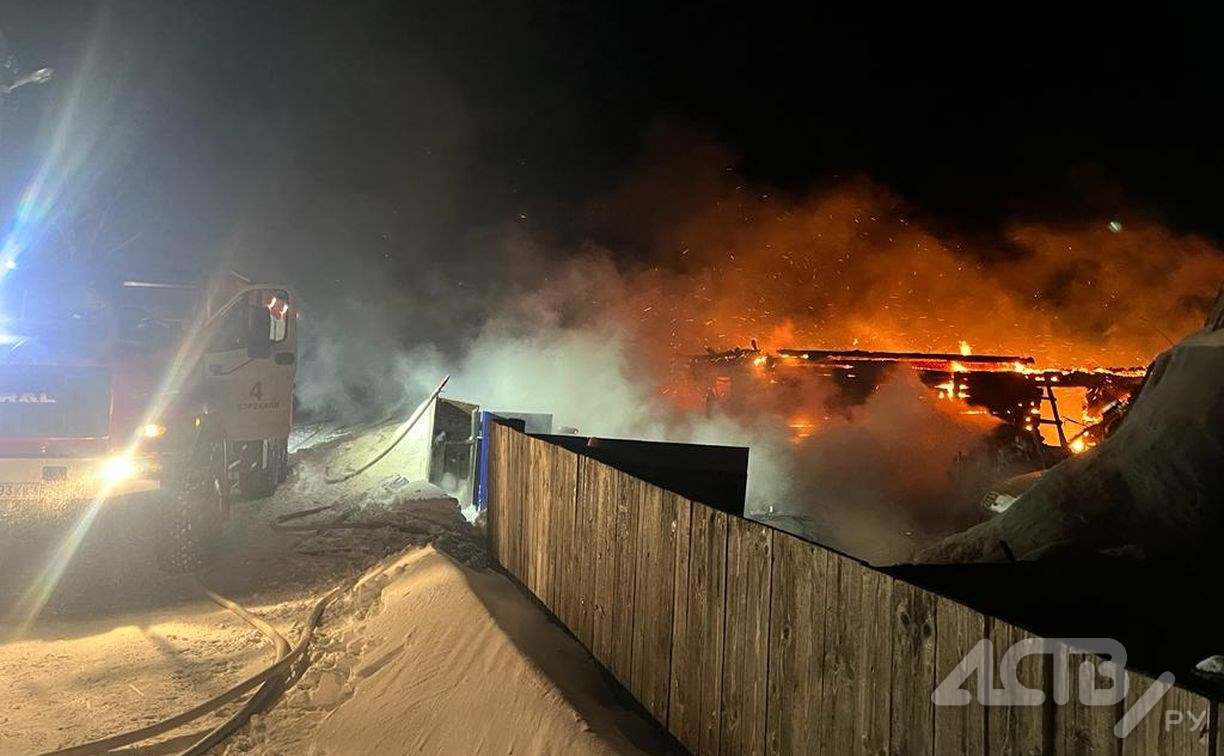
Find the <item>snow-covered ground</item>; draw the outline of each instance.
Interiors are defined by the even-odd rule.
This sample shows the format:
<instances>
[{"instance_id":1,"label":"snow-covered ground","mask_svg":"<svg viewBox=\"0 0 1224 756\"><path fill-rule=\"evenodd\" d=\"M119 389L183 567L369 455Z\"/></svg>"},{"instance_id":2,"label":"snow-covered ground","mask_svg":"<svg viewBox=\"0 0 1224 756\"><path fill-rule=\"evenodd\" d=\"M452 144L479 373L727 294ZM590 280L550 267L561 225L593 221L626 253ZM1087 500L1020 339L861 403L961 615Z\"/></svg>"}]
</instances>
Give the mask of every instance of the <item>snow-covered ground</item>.
<instances>
[{"instance_id":1,"label":"snow-covered ground","mask_svg":"<svg viewBox=\"0 0 1224 756\"><path fill-rule=\"evenodd\" d=\"M582 648L506 578L485 568L480 536L434 488L396 478L394 452L368 472L342 484L325 482L383 450L393 427L346 434L319 428L320 443L298 443L291 480L270 500L235 504L221 559L197 581L251 609L293 642L298 638L314 600L336 585L356 583L328 610L312 644L310 668L272 707L216 750L222 753L455 753L623 753L667 751L666 740L654 724L623 702ZM273 648L261 634L207 599L194 576L165 576L152 567L151 526L138 502L102 510L42 610L31 621L30 596L51 550L63 541L66 528L14 533L0 550L0 754L37 753L132 729L178 713L257 672L273 661ZM143 752L172 753L185 748L235 710L236 704L165 736ZM325 505L331 508L284 525L326 524L342 518L360 529L280 532L271 526L283 515Z\"/></svg>"},{"instance_id":2,"label":"snow-covered ground","mask_svg":"<svg viewBox=\"0 0 1224 756\"><path fill-rule=\"evenodd\" d=\"M5 684L0 685L0 754L36 753L102 737L153 722L193 706L258 671L272 659L272 652L262 636L229 612L213 604L196 602L169 608L117 614L91 619L58 620L37 624L26 637L0 644L0 670ZM195 736L180 745L185 748L218 721L210 716L183 730ZM260 615L278 614L286 629L292 621L289 612L273 612L274 607L262 607Z\"/></svg>"},{"instance_id":3,"label":"snow-covered ground","mask_svg":"<svg viewBox=\"0 0 1224 756\"><path fill-rule=\"evenodd\" d=\"M313 666L279 706L229 743L227 753L297 753L574 754L658 752L663 744L653 726L617 702L592 660L571 637L559 630L505 578L492 572L469 570L427 545L396 556L342 602L320 637Z\"/></svg>"}]
</instances>

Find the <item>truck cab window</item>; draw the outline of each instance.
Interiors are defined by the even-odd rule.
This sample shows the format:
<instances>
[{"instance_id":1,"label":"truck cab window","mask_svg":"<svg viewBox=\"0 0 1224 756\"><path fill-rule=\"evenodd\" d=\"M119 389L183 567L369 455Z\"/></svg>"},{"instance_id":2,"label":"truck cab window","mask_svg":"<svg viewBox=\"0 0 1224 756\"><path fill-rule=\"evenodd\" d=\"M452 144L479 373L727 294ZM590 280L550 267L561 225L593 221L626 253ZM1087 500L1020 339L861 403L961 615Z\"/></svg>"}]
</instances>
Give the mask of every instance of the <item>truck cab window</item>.
<instances>
[{"instance_id":1,"label":"truck cab window","mask_svg":"<svg viewBox=\"0 0 1224 756\"><path fill-rule=\"evenodd\" d=\"M214 342L214 348L222 351L247 348L252 340L253 330L263 318L257 316L266 311L267 315L268 340L273 343L283 343L289 334L289 320L292 316L287 292L280 290L262 290L247 293L242 300L233 304L224 314Z\"/></svg>"},{"instance_id":2,"label":"truck cab window","mask_svg":"<svg viewBox=\"0 0 1224 756\"><path fill-rule=\"evenodd\" d=\"M232 306L224 313L222 324L217 330L213 347L221 351L240 349L246 348L249 314L248 308L241 306Z\"/></svg>"},{"instance_id":3,"label":"truck cab window","mask_svg":"<svg viewBox=\"0 0 1224 756\"><path fill-rule=\"evenodd\" d=\"M270 340L274 343L284 342L288 335L290 312L290 308L287 291L264 291L262 295L264 303L270 314Z\"/></svg>"}]
</instances>

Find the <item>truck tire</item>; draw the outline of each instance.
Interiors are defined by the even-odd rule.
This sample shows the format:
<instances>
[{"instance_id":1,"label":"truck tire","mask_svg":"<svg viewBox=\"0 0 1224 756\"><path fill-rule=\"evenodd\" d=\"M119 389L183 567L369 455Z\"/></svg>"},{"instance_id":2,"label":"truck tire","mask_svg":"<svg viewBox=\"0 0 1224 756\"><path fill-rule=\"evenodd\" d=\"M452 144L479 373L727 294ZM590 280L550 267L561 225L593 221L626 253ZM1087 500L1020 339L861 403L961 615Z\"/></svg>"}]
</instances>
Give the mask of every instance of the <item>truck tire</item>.
<instances>
[{"instance_id":1,"label":"truck tire","mask_svg":"<svg viewBox=\"0 0 1224 756\"><path fill-rule=\"evenodd\" d=\"M272 495L278 486L282 482L287 471L287 442L283 446L280 439L275 439L262 442L267 445L267 463L264 467L240 473L239 478L239 488L244 498L248 500L254 500L266 498Z\"/></svg>"},{"instance_id":2,"label":"truck tire","mask_svg":"<svg viewBox=\"0 0 1224 756\"><path fill-rule=\"evenodd\" d=\"M175 487L165 493L157 514L157 564L162 571L173 573L185 573L197 571L211 562L220 539L225 491L218 469L224 470L223 458L218 464L212 461L221 455L213 448L201 470L186 472Z\"/></svg>"},{"instance_id":3,"label":"truck tire","mask_svg":"<svg viewBox=\"0 0 1224 756\"><path fill-rule=\"evenodd\" d=\"M280 464L278 480L278 484L284 483L288 479L289 471L289 462L288 437L279 440L280 456Z\"/></svg>"}]
</instances>

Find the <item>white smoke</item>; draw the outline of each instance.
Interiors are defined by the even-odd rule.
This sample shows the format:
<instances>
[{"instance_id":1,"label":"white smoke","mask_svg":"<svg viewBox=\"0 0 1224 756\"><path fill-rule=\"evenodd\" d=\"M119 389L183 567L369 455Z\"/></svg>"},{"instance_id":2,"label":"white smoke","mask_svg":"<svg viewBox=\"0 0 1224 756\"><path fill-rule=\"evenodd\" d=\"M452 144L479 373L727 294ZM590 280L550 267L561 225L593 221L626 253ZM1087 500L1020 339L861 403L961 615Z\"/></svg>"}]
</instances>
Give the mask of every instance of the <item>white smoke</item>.
<instances>
[{"instance_id":1,"label":"white smoke","mask_svg":"<svg viewBox=\"0 0 1224 756\"><path fill-rule=\"evenodd\" d=\"M534 309L527 319L502 317L489 322L458 354L430 343L395 353L382 383L415 398L425 395L444 374L452 376L445 395L496 410L551 413L554 428L571 427L583 435L740 446L750 448L746 510L758 516L788 516L778 522L833 546L873 561L897 561L924 544L923 531L947 524L950 518L940 511L953 458L979 441L987 429L942 412L913 374L902 371L887 379L864 405L820 418L813 436L796 443L785 420L790 407L764 404L751 414L679 409L667 399L657 374L644 363L629 334L615 323L568 327Z\"/></svg>"}]
</instances>

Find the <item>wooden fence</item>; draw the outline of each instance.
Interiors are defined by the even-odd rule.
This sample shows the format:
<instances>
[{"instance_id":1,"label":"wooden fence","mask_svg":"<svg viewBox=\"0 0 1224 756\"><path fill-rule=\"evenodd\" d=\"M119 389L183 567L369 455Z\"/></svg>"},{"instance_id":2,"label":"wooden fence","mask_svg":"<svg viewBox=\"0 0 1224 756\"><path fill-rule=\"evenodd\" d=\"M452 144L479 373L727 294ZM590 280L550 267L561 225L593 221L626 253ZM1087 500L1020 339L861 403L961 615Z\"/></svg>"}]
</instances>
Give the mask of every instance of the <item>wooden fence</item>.
<instances>
[{"instance_id":1,"label":"wooden fence","mask_svg":"<svg viewBox=\"0 0 1224 756\"><path fill-rule=\"evenodd\" d=\"M492 557L531 591L670 733L693 754L983 754L1107 754L1113 756L1216 753L1217 704L1188 691L1174 687L1125 740L1114 737L1113 726L1152 680L1132 672L1127 700L1113 707L1053 704L1050 657L1029 656L1020 663L1020 682L1045 691L1047 704L1033 707L934 706L932 690L983 637L993 640L995 661L1015 642L1029 636L1025 631L788 534L690 501L594 460L494 423L489 436L489 538ZM1164 711L1185 712L1183 721L1166 729ZM1205 717L1196 729L1188 717Z\"/></svg>"}]
</instances>

